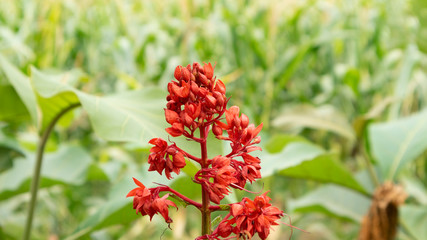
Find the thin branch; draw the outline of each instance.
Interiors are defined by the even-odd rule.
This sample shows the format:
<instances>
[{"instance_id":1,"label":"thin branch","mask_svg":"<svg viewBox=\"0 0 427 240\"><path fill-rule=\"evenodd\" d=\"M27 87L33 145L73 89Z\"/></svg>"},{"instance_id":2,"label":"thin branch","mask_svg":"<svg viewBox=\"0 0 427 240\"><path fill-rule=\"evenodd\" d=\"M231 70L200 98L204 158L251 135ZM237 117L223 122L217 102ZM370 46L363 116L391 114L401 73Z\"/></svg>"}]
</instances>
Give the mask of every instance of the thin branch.
<instances>
[{"instance_id":1,"label":"thin branch","mask_svg":"<svg viewBox=\"0 0 427 240\"><path fill-rule=\"evenodd\" d=\"M36 163L33 174L33 179L31 185L31 191L30 189L31 197L29 207L23 239L28 240L30 239L31 233L32 224L39 186L41 169L45 146L49 138L50 134L58 120L66 113L71 110L81 105L80 103L75 103L77 104L73 104L59 112L52 120L47 127L43 133L38 144L36 156Z\"/></svg>"}]
</instances>

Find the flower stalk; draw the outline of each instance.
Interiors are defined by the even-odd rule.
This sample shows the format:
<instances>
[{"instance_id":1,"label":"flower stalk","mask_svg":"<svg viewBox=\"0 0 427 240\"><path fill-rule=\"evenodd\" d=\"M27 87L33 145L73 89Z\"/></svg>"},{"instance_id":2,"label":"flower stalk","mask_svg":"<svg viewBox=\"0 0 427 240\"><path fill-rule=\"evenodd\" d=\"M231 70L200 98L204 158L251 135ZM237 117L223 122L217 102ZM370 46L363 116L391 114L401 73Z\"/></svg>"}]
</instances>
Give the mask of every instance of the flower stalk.
<instances>
[{"instance_id":1,"label":"flower stalk","mask_svg":"<svg viewBox=\"0 0 427 240\"><path fill-rule=\"evenodd\" d=\"M202 206L201 210L202 218L202 235L205 235L210 234L211 230L211 213L209 208L210 206L209 192L202 186ZM205 131L205 126L204 126L200 128L200 137L203 141L200 143L201 147L201 167L202 169L206 169L208 165L207 160L208 160L207 155L207 137ZM203 175L205 174L204 172Z\"/></svg>"},{"instance_id":2,"label":"flower stalk","mask_svg":"<svg viewBox=\"0 0 427 240\"><path fill-rule=\"evenodd\" d=\"M36 155L36 162L33 174L32 183L31 181L30 198L29 208L28 210L25 228L23 238L23 240L29 240L31 235L32 224L37 200L38 191L40 183L41 174L41 170L45 147L48 140L51 132L59 119L66 113L71 110L81 105L77 103L69 106L58 113L51 121L45 130L42 134L38 143Z\"/></svg>"}]
</instances>

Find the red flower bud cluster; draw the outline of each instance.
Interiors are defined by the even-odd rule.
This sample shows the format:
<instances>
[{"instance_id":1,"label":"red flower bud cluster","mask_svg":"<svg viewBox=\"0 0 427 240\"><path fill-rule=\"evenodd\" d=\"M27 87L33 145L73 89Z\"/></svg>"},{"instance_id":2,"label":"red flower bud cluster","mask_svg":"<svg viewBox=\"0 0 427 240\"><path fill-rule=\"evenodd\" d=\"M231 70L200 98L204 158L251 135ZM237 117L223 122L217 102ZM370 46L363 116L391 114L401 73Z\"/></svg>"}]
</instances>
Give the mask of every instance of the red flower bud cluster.
<instances>
[{"instance_id":1,"label":"red flower bud cluster","mask_svg":"<svg viewBox=\"0 0 427 240\"><path fill-rule=\"evenodd\" d=\"M160 138L154 138L149 141L149 143L155 145L150 150L150 154L148 160L149 165L150 163L149 171L156 171L161 175L164 169L165 174L168 179L172 179L171 172L179 174L181 168L185 167L186 163L185 161L184 154L177 148L175 144L168 145L166 141Z\"/></svg>"},{"instance_id":2,"label":"red flower bud cluster","mask_svg":"<svg viewBox=\"0 0 427 240\"><path fill-rule=\"evenodd\" d=\"M264 194L256 197L253 201L247 198L238 203L226 205L210 205L220 203L223 198L231 192L231 187L243 190L247 182L251 183L257 179L261 178L260 169L260 159L251 155L253 151L262 149L257 145L261 140L259 134L263 126L262 123L257 126L250 124L248 116L241 114L239 107L233 106L228 109L226 107L228 100L225 95L226 89L222 81L214 77L214 68L210 63L202 65L195 63L186 67L178 66L174 73L175 80L171 81L168 85L167 105L165 111L165 119L171 126L165 129L173 137L183 136L200 144L201 157L197 157L177 147L175 143L169 144L161 138L154 138L148 142L153 145L148 158L149 171L157 171L160 175L164 171L167 178L172 179L171 172L179 174L181 169L186 166L186 159L194 161L200 165L200 169L194 176L193 181L202 187L202 204L185 196L173 189L165 185L155 188L148 189L137 180L133 179L139 187L129 192L128 196L134 196L133 208L143 215L149 215L151 219L154 214L160 213L167 223L173 222L168 215L168 206L177 207L174 203L167 199L169 194L159 197L160 192L171 192L175 198L179 198L187 204L195 207L202 212L202 236L196 239L231 239L230 235L234 234L234 237L251 238L257 233L261 239L266 239L270 232L270 226L277 225L277 221L285 214L268 203L271 199ZM231 152L223 156L216 156L210 159L207 152L207 136L211 130L217 139L230 141ZM211 234L211 212L220 210L231 210ZM193 136L197 129L201 137Z\"/></svg>"},{"instance_id":3,"label":"red flower bud cluster","mask_svg":"<svg viewBox=\"0 0 427 240\"><path fill-rule=\"evenodd\" d=\"M133 178L135 184L139 186L128 193L126 197L134 196L133 203L133 208L136 209L136 213L140 212L143 215L150 215L150 221L155 214L160 213L163 217L167 223L173 222L169 215L168 206L178 207L171 201L166 198L170 195L167 194L160 198L159 196L159 192L157 188L148 189L140 182L137 179Z\"/></svg>"},{"instance_id":4,"label":"red flower bud cluster","mask_svg":"<svg viewBox=\"0 0 427 240\"><path fill-rule=\"evenodd\" d=\"M212 234L200 239L219 239L219 237L228 237L232 234L236 234L232 238L236 237L240 239L239 237L250 239L256 234L262 239L266 239L270 232L271 225L278 225L277 221L284 216L283 212L269 203L271 199L265 195L269 192L266 192L260 196L255 197L254 202L248 198L244 198L241 202L231 205L231 210L229 215L225 218L221 222ZM227 218L232 217L231 220Z\"/></svg>"},{"instance_id":5,"label":"red flower bud cluster","mask_svg":"<svg viewBox=\"0 0 427 240\"><path fill-rule=\"evenodd\" d=\"M231 165L236 171L237 186L244 187L247 181L251 182L251 183L257 179L261 178L260 169L260 160L258 157L254 157L248 154L249 153L256 150L261 150L261 148L257 146L252 146L261 142L261 137L258 135L262 128L263 123L256 127L252 124L249 124L249 118L243 113L239 118L239 107L233 106L226 110L225 112L227 124L216 120L213 130L214 133L218 139L231 141L230 146L231 144L232 151L228 156L234 157L231 161ZM234 159L239 156L245 161L241 162ZM222 134L224 130L228 132L228 137L223 136Z\"/></svg>"},{"instance_id":6,"label":"red flower bud cluster","mask_svg":"<svg viewBox=\"0 0 427 240\"><path fill-rule=\"evenodd\" d=\"M194 137L194 132L204 121L209 122L213 120L215 114L222 115L225 110L227 102L225 95L226 88L222 81L213 76L214 67L210 63L206 64L202 67L199 63L195 63L186 67L179 66L175 69L174 76L177 81L173 81L168 84L167 108L165 110L166 121L172 126L165 130L172 136L175 137L183 135L189 138Z\"/></svg>"},{"instance_id":7,"label":"red flower bud cluster","mask_svg":"<svg viewBox=\"0 0 427 240\"><path fill-rule=\"evenodd\" d=\"M236 172L234 168L230 166L230 159L226 157L221 156L217 156L212 159L212 164L211 168L207 168L199 170L196 174L194 181L202 185L203 188L208 192L210 200L218 205L224 197L230 193L229 187L232 183L236 183L237 179L235 178ZM214 181L209 181L211 177Z\"/></svg>"}]
</instances>

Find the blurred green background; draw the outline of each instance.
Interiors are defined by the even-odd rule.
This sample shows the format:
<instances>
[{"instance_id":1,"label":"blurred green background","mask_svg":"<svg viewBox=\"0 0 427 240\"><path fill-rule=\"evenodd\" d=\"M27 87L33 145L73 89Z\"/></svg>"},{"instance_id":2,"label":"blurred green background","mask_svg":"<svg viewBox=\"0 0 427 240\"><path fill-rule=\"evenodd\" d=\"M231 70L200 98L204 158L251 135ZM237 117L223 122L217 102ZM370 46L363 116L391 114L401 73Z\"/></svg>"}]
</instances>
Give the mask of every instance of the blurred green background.
<instances>
[{"instance_id":1,"label":"blurred green background","mask_svg":"<svg viewBox=\"0 0 427 240\"><path fill-rule=\"evenodd\" d=\"M399 239L422 239L427 213L426 115L427 89L427 2L423 0L347 0L219 1L185 0L175 1L91 0L83 1L61 0L1 0L0 6L0 63L0 239L18 239L22 236L28 206L30 185L36 146L45 125L34 124L34 116L13 81L21 76L17 72L30 76L38 107L43 119L56 109L59 100L80 101L84 106L66 114L57 125L48 142L32 235L33 239L194 239L200 232L199 213L191 207L172 210L172 232L158 215L150 223L148 217L136 216L125 194L134 187L130 177L138 177L148 186L154 186L151 182L162 181L196 199L201 198L188 177L182 176L170 183L153 173L147 174L145 165L149 148L146 141L116 137L98 127L79 91L95 96L129 96L128 91L145 91L147 101L153 100L153 108L162 111L168 81L172 80L175 67L195 62L216 62L215 75L226 84L230 104L236 105L256 123L264 123L261 157L272 166L263 171L263 180L247 189L254 191L269 190L274 203L292 217L293 224L312 233L294 232L293 239L356 239L362 218L369 206L373 178L368 176L366 168L375 171L380 182L387 179L403 184L409 195L399 230ZM72 77L70 81L59 77L52 80L69 84L73 90L56 88L49 94L46 86L40 85L45 77L65 73ZM281 226L274 230L270 239L285 239L290 233L289 227ZM399 154L405 155L398 162L398 171L388 173L387 160ZM220 153L227 149L214 140L210 152ZM226 202L253 195L236 191ZM318 165L308 167L300 165L303 160L314 160ZM336 166L344 175L327 172L330 166ZM301 162L290 167L285 164L288 159ZM159 136L166 136L159 121ZM188 167L184 173L191 174L195 170ZM351 207L339 204L353 201ZM354 190L338 188L337 184ZM408 217L421 212L415 219Z\"/></svg>"}]
</instances>

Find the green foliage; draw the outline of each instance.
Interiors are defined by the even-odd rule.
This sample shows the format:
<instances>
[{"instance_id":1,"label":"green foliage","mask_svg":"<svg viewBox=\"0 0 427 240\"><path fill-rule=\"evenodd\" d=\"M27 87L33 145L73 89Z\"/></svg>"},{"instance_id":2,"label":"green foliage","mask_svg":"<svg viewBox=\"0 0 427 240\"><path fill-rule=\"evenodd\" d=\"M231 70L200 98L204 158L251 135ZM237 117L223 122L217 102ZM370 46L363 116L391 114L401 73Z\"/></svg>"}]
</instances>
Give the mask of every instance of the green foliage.
<instances>
[{"instance_id":1,"label":"green foliage","mask_svg":"<svg viewBox=\"0 0 427 240\"><path fill-rule=\"evenodd\" d=\"M92 161L91 156L84 150L80 147L76 146L68 146L64 145L56 152L45 156L44 164L42 170L42 176L41 187L49 187L58 184L63 184L80 185L84 183L89 165ZM15 160L11 169L0 174L0 200L4 200L25 192L29 192L29 183L32 176L34 165L34 155L26 152L26 158L21 158Z\"/></svg>"},{"instance_id":2,"label":"green foliage","mask_svg":"<svg viewBox=\"0 0 427 240\"><path fill-rule=\"evenodd\" d=\"M422 153L427 149L427 143L426 139L427 129L427 125L425 120L427 116L427 112L426 110L408 117L397 120L384 123L379 123L371 125L369 129L370 142L373 155L375 156L385 177L389 179L393 179L405 165L413 161Z\"/></svg>"},{"instance_id":3,"label":"green foliage","mask_svg":"<svg viewBox=\"0 0 427 240\"><path fill-rule=\"evenodd\" d=\"M300 178L322 182L338 184L365 194L366 190L355 180L350 172L337 160L337 156L329 153L325 153L320 147L307 143L291 143L286 146L283 151L277 154L268 154L264 156L261 156L262 162L261 174L265 177L269 176L276 171L281 175L296 178Z\"/></svg>"},{"instance_id":4,"label":"green foliage","mask_svg":"<svg viewBox=\"0 0 427 240\"><path fill-rule=\"evenodd\" d=\"M402 215L402 222L407 228L409 232L410 236L413 236L415 240L416 239L421 239L427 234L427 230L425 227L427 223L427 209L424 204L424 206L405 205L407 206L402 207L401 213Z\"/></svg>"},{"instance_id":5,"label":"green foliage","mask_svg":"<svg viewBox=\"0 0 427 240\"><path fill-rule=\"evenodd\" d=\"M22 73L12 65L0 54L0 67L6 75L9 80L11 85L12 85L22 101L25 105L34 123L37 124L38 122L39 116L37 112L36 97L35 93L33 92L32 87L29 80L27 76ZM19 108L15 108L15 109L20 111ZM20 113L18 112L13 115Z\"/></svg>"},{"instance_id":6,"label":"green foliage","mask_svg":"<svg viewBox=\"0 0 427 240\"><path fill-rule=\"evenodd\" d=\"M289 202L289 207L294 211L306 213L315 212L320 212L325 214L358 222L360 222L370 205L370 199L366 197L339 186L330 185L326 185L305 195L298 199Z\"/></svg>"}]
</instances>

